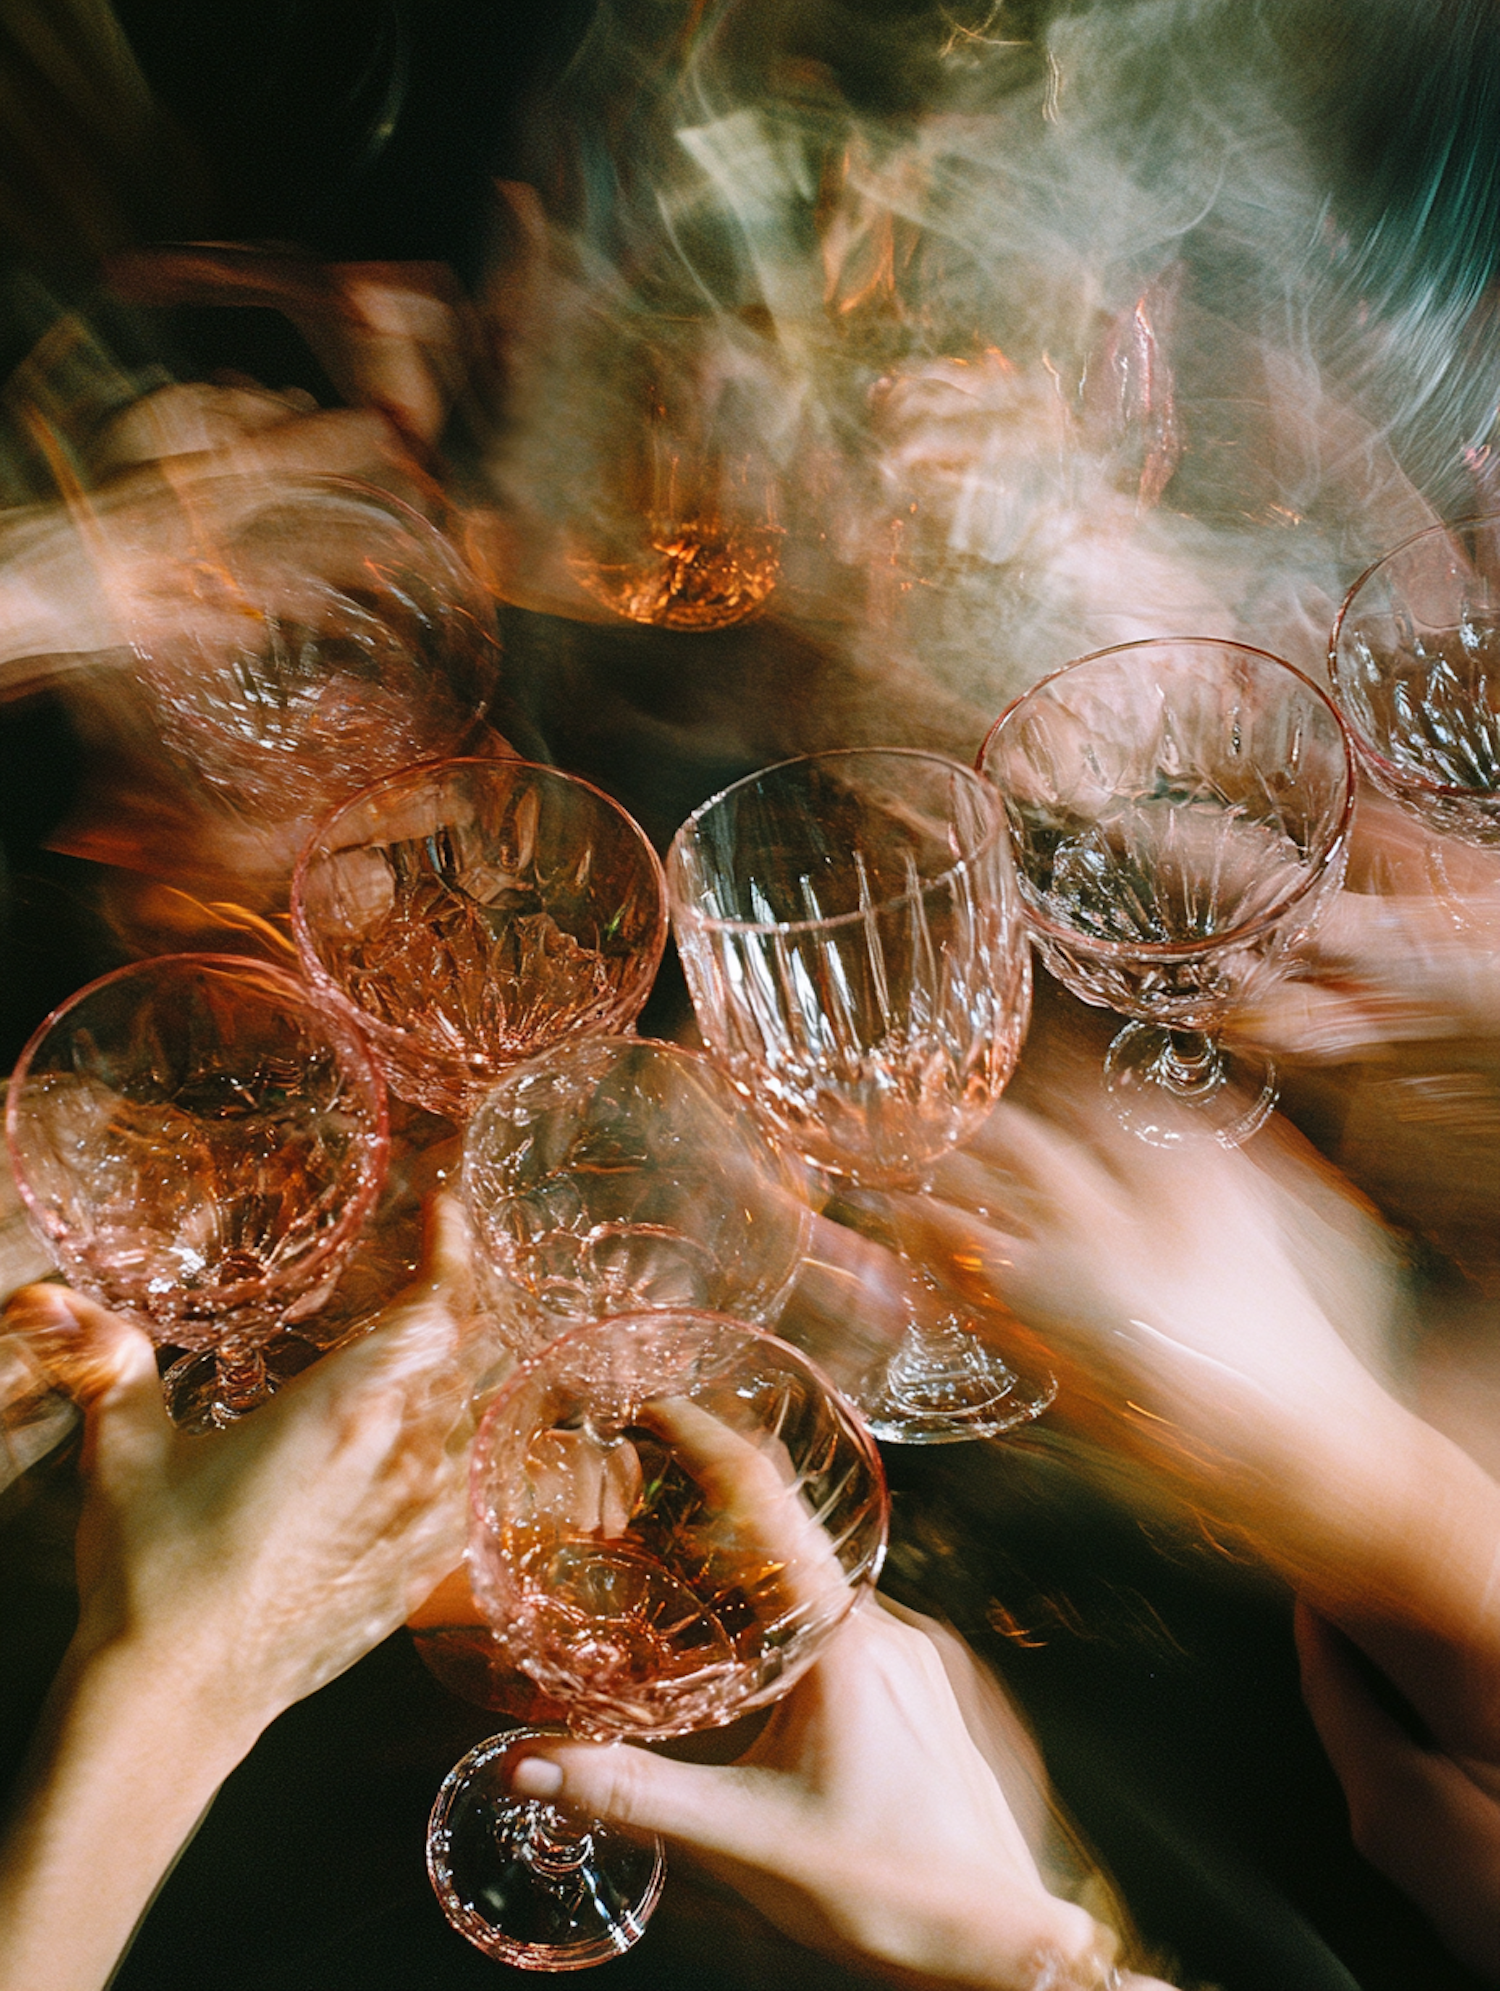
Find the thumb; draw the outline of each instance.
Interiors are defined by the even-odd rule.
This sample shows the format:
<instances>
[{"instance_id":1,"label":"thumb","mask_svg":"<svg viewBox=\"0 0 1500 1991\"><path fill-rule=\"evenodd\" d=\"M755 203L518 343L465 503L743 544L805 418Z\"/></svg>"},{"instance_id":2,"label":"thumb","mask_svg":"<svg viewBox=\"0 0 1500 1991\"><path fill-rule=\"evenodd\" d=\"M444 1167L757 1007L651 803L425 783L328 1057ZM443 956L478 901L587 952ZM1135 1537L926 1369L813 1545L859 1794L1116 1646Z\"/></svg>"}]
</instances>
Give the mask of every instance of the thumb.
<instances>
[{"instance_id":1,"label":"thumb","mask_svg":"<svg viewBox=\"0 0 1500 1991\"><path fill-rule=\"evenodd\" d=\"M120 1316L66 1286L48 1282L23 1286L4 1304L3 1330L21 1336L49 1382L85 1408L106 1395L148 1382L160 1395L154 1351L148 1337Z\"/></svg>"},{"instance_id":2,"label":"thumb","mask_svg":"<svg viewBox=\"0 0 1500 1991\"><path fill-rule=\"evenodd\" d=\"M174 1434L162 1395L154 1347L147 1336L123 1317L65 1286L41 1282L21 1289L5 1304L4 1326L23 1337L50 1383L73 1398L85 1412L84 1471L110 1479L122 1471L128 1475L157 1459Z\"/></svg>"},{"instance_id":3,"label":"thumb","mask_svg":"<svg viewBox=\"0 0 1500 1991\"><path fill-rule=\"evenodd\" d=\"M627 1744L589 1744L560 1741L527 1747L510 1768L509 1783L515 1795L561 1804L627 1830L658 1834L702 1853L771 1868L786 1851L786 1810L769 1789L759 1787L764 1773L679 1762Z\"/></svg>"}]
</instances>

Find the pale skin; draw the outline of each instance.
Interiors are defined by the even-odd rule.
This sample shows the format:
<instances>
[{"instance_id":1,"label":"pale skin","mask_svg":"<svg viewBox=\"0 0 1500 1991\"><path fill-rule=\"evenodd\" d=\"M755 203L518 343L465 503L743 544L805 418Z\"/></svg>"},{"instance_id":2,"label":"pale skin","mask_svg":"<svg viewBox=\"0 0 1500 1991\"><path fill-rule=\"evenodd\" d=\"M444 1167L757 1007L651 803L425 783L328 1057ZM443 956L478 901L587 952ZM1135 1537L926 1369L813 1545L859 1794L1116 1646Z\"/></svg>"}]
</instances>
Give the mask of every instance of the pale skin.
<instances>
[{"instance_id":1,"label":"pale skin","mask_svg":"<svg viewBox=\"0 0 1500 1991\"><path fill-rule=\"evenodd\" d=\"M88 1491L77 1544L82 1618L48 1703L15 1819L0 1851L0 1991L98 1991L221 1782L279 1712L334 1677L402 1621L453 1564L463 1535L470 1389L494 1353L469 1327L464 1236L453 1207L440 1203L423 1278L373 1333L317 1364L246 1421L206 1440L181 1438L165 1418L151 1347L120 1319L57 1286L27 1287L9 1303L6 1327L27 1334L49 1374L86 1402ZM727 1770L695 1769L638 1751L583 1751L582 1778L608 1777L614 1806L702 1845L710 1861L795 1937L906 1985L986 1985L997 1991L1080 1991L1106 1984L1117 1938L1082 1909L1047 1892L1017 1815L1035 1832L1042 1807L1033 1752L995 1688L951 1637L873 1606L852 1616L827 1657L782 1704L743 1762ZM85 1884L91 1912L75 1912Z\"/></svg>"},{"instance_id":2,"label":"pale skin","mask_svg":"<svg viewBox=\"0 0 1500 1991\"><path fill-rule=\"evenodd\" d=\"M131 565L181 556L200 500L225 475L274 483L318 473L364 479L417 498L433 487L417 459L427 455L460 388L469 336L465 314L451 277L433 265L322 265L295 258L226 248L222 253L152 252L120 258L119 273L126 292L158 303L181 300L278 305L295 319L352 405L323 411L301 392L274 393L247 380L235 385L183 384L160 389L127 408L92 445L93 490L59 489L59 502L10 514L0 532L0 697L25 691L143 633L126 615ZM158 504L169 491L183 509L176 520ZM148 538L130 538L136 520L147 522Z\"/></svg>"},{"instance_id":3,"label":"pale skin","mask_svg":"<svg viewBox=\"0 0 1500 1991\"><path fill-rule=\"evenodd\" d=\"M1049 1115L1004 1103L966 1154L937 1170L932 1196L907 1200L900 1213L918 1250L977 1303L1005 1303L1044 1339L1065 1381L1059 1407L1138 1459L1197 1509L1246 1538L1300 1592L1299 1645L1308 1704L1347 1792L1357 1844L1421 1905L1457 1954L1500 1983L1500 1486L1465 1451L1406 1409L1350 1348L1350 1317L1379 1296L1377 1223L1333 1190L1327 1171L1285 1131L1232 1155L1211 1144L1166 1153L1133 1140L1117 1128L1092 1083L1059 1081L1048 1089ZM1381 1707L1351 1656L1357 1646L1405 1695L1429 1739L1415 1743Z\"/></svg>"},{"instance_id":4,"label":"pale skin","mask_svg":"<svg viewBox=\"0 0 1500 1991\"><path fill-rule=\"evenodd\" d=\"M520 1760L513 1783L520 1794L560 1799L583 1812L658 1833L731 1885L786 1934L825 1954L900 1986L1009 1991L1166 1991L1159 1981L1124 1971L1111 1978L1118 1938L1082 1908L1049 1892L992 1759L979 1745L960 1699L997 1692L961 1646L925 1621L874 1602L855 1610L824 1657L778 1706L752 1746L738 1762L724 1768L674 1761L637 1747L558 1742Z\"/></svg>"},{"instance_id":5,"label":"pale skin","mask_svg":"<svg viewBox=\"0 0 1500 1991\"><path fill-rule=\"evenodd\" d=\"M438 1211L422 1276L374 1331L306 1371L252 1417L205 1440L180 1436L164 1413L153 1350L143 1335L85 1299L54 1286L24 1288L7 1307L7 1327L36 1335L50 1373L86 1400L86 1496L76 1544L81 1617L47 1704L15 1815L0 1852L0 1991L94 1991L106 1982L155 1890L222 1782L278 1713L333 1679L397 1626L455 1560L463 1542L470 1385L485 1353L465 1325L463 1240L454 1211Z\"/></svg>"}]
</instances>

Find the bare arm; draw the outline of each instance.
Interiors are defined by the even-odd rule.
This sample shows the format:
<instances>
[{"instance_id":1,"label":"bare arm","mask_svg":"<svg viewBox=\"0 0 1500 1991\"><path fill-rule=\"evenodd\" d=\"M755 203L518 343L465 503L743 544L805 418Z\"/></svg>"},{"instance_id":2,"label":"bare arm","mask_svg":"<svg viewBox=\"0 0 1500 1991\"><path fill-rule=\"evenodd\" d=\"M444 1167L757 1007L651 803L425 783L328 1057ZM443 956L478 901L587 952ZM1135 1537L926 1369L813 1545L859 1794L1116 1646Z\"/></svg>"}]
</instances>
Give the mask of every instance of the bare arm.
<instances>
[{"instance_id":1,"label":"bare arm","mask_svg":"<svg viewBox=\"0 0 1500 1991\"><path fill-rule=\"evenodd\" d=\"M94 1991L105 1983L158 1885L227 1774L280 1711L337 1676L395 1627L456 1559L462 1539L470 1361L450 1297L462 1263L451 1220L434 1237L425 1277L372 1334L326 1358L243 1423L207 1438L182 1438L165 1417L151 1346L124 1322L59 1287L26 1288L11 1305L12 1324L37 1332L74 1387L88 1379L87 1495L77 1541L81 1618L49 1700L15 1816L0 1849L0 1986L5 1991Z\"/></svg>"}]
</instances>

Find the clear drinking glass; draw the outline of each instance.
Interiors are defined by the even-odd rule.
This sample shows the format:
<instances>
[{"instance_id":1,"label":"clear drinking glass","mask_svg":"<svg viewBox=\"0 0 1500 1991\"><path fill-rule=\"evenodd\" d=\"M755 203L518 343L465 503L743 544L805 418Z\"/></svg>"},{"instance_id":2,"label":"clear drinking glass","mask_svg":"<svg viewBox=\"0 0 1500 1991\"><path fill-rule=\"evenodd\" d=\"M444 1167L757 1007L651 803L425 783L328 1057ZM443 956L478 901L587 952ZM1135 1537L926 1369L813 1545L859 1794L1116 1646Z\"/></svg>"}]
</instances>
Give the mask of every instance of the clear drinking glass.
<instances>
[{"instance_id":1,"label":"clear drinking glass","mask_svg":"<svg viewBox=\"0 0 1500 1991\"><path fill-rule=\"evenodd\" d=\"M665 941L662 867L639 825L604 793L568 774L530 762L459 759L412 768L355 796L317 829L299 859L292 886L292 920L299 956L311 984L330 999L353 1006L395 1093L433 1112L462 1118L510 1064L568 1036L625 1030L647 998Z\"/></svg>"},{"instance_id":2,"label":"clear drinking glass","mask_svg":"<svg viewBox=\"0 0 1500 1991\"><path fill-rule=\"evenodd\" d=\"M487 1094L466 1129L462 1182L479 1282L496 1315L496 1329L520 1354L532 1353L573 1326L614 1315L685 1307L724 1313L761 1325L773 1322L796 1274L810 1227L810 1210L793 1173L762 1133L727 1077L703 1056L670 1044L636 1038L593 1037L564 1043L515 1067Z\"/></svg>"},{"instance_id":3,"label":"clear drinking glass","mask_svg":"<svg viewBox=\"0 0 1500 1991\"><path fill-rule=\"evenodd\" d=\"M474 751L494 689L499 657L492 602L440 528L388 492L337 476L303 476L286 483L247 475L194 483L189 495L162 500L177 513L169 531L157 515L106 514L101 527L112 569L125 591L137 675L151 702L167 752L236 814L278 832L292 855L318 817L367 785L419 760Z\"/></svg>"},{"instance_id":4,"label":"clear drinking glass","mask_svg":"<svg viewBox=\"0 0 1500 1991\"><path fill-rule=\"evenodd\" d=\"M564 1335L512 1379L489 1409L473 1448L470 1564L475 1593L512 1659L567 1711L570 1732L590 1740L661 1739L721 1725L780 1696L805 1672L878 1573L885 1545L886 1498L877 1450L855 1414L800 1353L745 1323L688 1311L611 1319ZM526 1728L482 1742L450 1772L431 1815L428 1869L448 1919L490 1957L536 1970L566 1970L604 1961L637 1940L662 1885L662 1848L544 1802L509 1796L507 1763L539 1734Z\"/></svg>"},{"instance_id":5,"label":"clear drinking glass","mask_svg":"<svg viewBox=\"0 0 1500 1991\"><path fill-rule=\"evenodd\" d=\"M358 1031L288 973L261 962L229 956L179 954L135 963L85 987L44 1021L23 1051L7 1090L6 1133L15 1178L37 1233L70 1283L143 1327L159 1345L188 1351L163 1379L173 1417L189 1425L224 1423L257 1404L271 1387L261 1350L272 1334L315 1310L329 1293L379 1191L388 1150L386 1103L381 1077Z\"/></svg>"},{"instance_id":6,"label":"clear drinking glass","mask_svg":"<svg viewBox=\"0 0 1500 1991\"><path fill-rule=\"evenodd\" d=\"M1320 918L1342 883L1354 794L1352 753L1344 728L1327 696L1293 667L1266 652L1219 639L1162 639L1115 646L1077 661L1037 684L1002 713L983 745L978 765L1004 797L1028 919L1044 964L1077 997L1132 1018L1108 1048L1104 1079L1120 1118L1147 1142L1170 1147L1198 1134L1235 1146L1262 1126L1278 1096L1274 1063L1249 1047L1224 1048L1216 1035L1235 1006L1260 996Z\"/></svg>"},{"instance_id":7,"label":"clear drinking glass","mask_svg":"<svg viewBox=\"0 0 1500 1991\"><path fill-rule=\"evenodd\" d=\"M998 799L971 771L939 754L855 748L788 761L743 780L701 806L679 830L668 857L668 889L676 936L702 1034L714 1054L790 1150L837 1180L867 1188L918 1187L931 1164L974 1132L991 1110L1016 1062L1030 1012L1029 951ZM1055 1387L1023 1381L959 1314L912 1323L901 1347L853 1392L878 1436L909 1442L940 1442L994 1434L1040 1413Z\"/></svg>"},{"instance_id":8,"label":"clear drinking glass","mask_svg":"<svg viewBox=\"0 0 1500 1991\"><path fill-rule=\"evenodd\" d=\"M1474 845L1500 845L1500 514L1492 514L1419 532L1365 571L1350 590L1332 627L1328 663L1336 699L1373 781L1428 828Z\"/></svg>"},{"instance_id":9,"label":"clear drinking glass","mask_svg":"<svg viewBox=\"0 0 1500 1991\"><path fill-rule=\"evenodd\" d=\"M778 514L778 481L767 445L766 410L787 387L774 368L775 345L731 320L645 314L621 327L600 316L590 322L599 337L574 356L592 397L568 435L574 462L587 465L587 475L566 480L576 495L564 530L566 567L587 596L624 619L670 630L703 631L732 627L761 613L779 585L784 534Z\"/></svg>"}]
</instances>

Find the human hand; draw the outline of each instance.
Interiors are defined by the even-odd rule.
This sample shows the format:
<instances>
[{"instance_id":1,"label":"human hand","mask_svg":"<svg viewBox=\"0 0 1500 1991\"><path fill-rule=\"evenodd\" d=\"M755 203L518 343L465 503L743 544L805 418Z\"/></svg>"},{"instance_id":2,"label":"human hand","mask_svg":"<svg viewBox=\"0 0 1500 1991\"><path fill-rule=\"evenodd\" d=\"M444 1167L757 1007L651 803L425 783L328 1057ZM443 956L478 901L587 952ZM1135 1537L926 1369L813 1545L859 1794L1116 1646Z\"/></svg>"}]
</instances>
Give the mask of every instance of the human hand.
<instances>
[{"instance_id":1,"label":"human hand","mask_svg":"<svg viewBox=\"0 0 1500 1991\"><path fill-rule=\"evenodd\" d=\"M1082 1909L1049 1894L1016 1814L1040 1814L1039 1767L1012 1711L956 1640L931 1623L881 1603L855 1610L821 1659L779 1704L748 1752L732 1766L674 1761L637 1747L558 1742L529 1751L513 1773L514 1788L633 1829L660 1833L731 1885L787 1934L821 1952L909 1985L972 1985L990 1991L1082 1991L1107 1984L1117 1939ZM991 1754L980 1747L964 1714L985 1712ZM1149 1991L1151 1980L1125 1976L1120 1990Z\"/></svg>"},{"instance_id":2,"label":"human hand","mask_svg":"<svg viewBox=\"0 0 1500 1991\"><path fill-rule=\"evenodd\" d=\"M1425 1911L1453 1953L1489 1982L1500 1983L1500 1763L1455 1755L1416 1737L1384 1706L1368 1684L1357 1648L1304 1602L1298 1602L1296 1632L1304 1698L1348 1801L1353 1841L1366 1858Z\"/></svg>"},{"instance_id":3,"label":"human hand","mask_svg":"<svg viewBox=\"0 0 1500 1991\"><path fill-rule=\"evenodd\" d=\"M1254 1154L1207 1145L1163 1151L1123 1131L1100 1096L1093 1068L1073 1073L1061 1058L1048 1068L1046 1116L1006 1099L965 1149L936 1166L929 1194L886 1199L907 1251L984 1311L1008 1306L1041 1341L1063 1382L1057 1410L1133 1453L1225 1519L1282 1527L1316 1487L1324 1515L1343 1498L1356 1525L1381 1434L1396 1410L1354 1347L1379 1362L1378 1331L1394 1308L1394 1259L1381 1228L1284 1129L1258 1137Z\"/></svg>"},{"instance_id":4,"label":"human hand","mask_svg":"<svg viewBox=\"0 0 1500 1991\"><path fill-rule=\"evenodd\" d=\"M80 1620L71 1660L76 1668L105 1653L139 1671L161 1670L179 1684L185 1716L234 1761L275 1714L338 1675L395 1627L457 1560L463 1544L470 1385L491 1349L467 1328L465 1240L456 1206L442 1198L433 1211L423 1273L372 1331L306 1370L254 1414L220 1432L194 1438L178 1432L165 1414L152 1344L136 1328L79 1295L53 1285L25 1287L6 1307L6 1326L26 1337L50 1377L86 1404L85 1499L77 1539Z\"/></svg>"},{"instance_id":5,"label":"human hand","mask_svg":"<svg viewBox=\"0 0 1500 1991\"><path fill-rule=\"evenodd\" d=\"M140 579L191 556L205 523L230 530L236 491L243 505L262 501L265 489L312 475L341 475L377 484L401 496L419 496L430 487L389 418L369 408L311 410L305 397L246 386L187 384L163 388L125 409L97 443L97 469L106 481L78 505L31 507L6 517L0 543L0 693L9 696L60 675L91 669L94 657L128 643Z\"/></svg>"},{"instance_id":6,"label":"human hand","mask_svg":"<svg viewBox=\"0 0 1500 1991\"><path fill-rule=\"evenodd\" d=\"M1379 1328L1396 1314L1396 1263L1377 1222L1284 1127L1261 1133L1252 1150L1155 1150L1119 1129L1101 1100L1070 1096L1062 1072L1049 1073L1048 1118L1004 1101L969 1149L935 1170L933 1195L905 1199L910 1247L983 1302L1006 1301L1042 1336L1063 1381L1056 1410L1134 1456L1197 1511L1244 1538L1379 1662L1454 1755L1500 1758L1500 1603L1494 1590L1493 1543L1500 1538L1500 1487L1460 1449L1405 1408L1378 1380Z\"/></svg>"},{"instance_id":7,"label":"human hand","mask_svg":"<svg viewBox=\"0 0 1500 1991\"><path fill-rule=\"evenodd\" d=\"M443 264L402 262L327 264L307 254L248 245L209 243L117 253L107 261L107 277L117 296L146 305L245 306L278 309L296 326L336 387L350 404L383 410L411 442L433 443L465 378L475 336L471 310L451 272Z\"/></svg>"},{"instance_id":8,"label":"human hand","mask_svg":"<svg viewBox=\"0 0 1500 1991\"><path fill-rule=\"evenodd\" d=\"M1384 797L1363 793L1353 836L1348 882L1300 953L1298 977L1279 983L1258 1007L1235 1018L1232 1027L1283 1055L1317 1065L1381 1055L1384 1046L1458 1037L1500 1038L1500 851L1469 846L1433 834Z\"/></svg>"}]
</instances>

